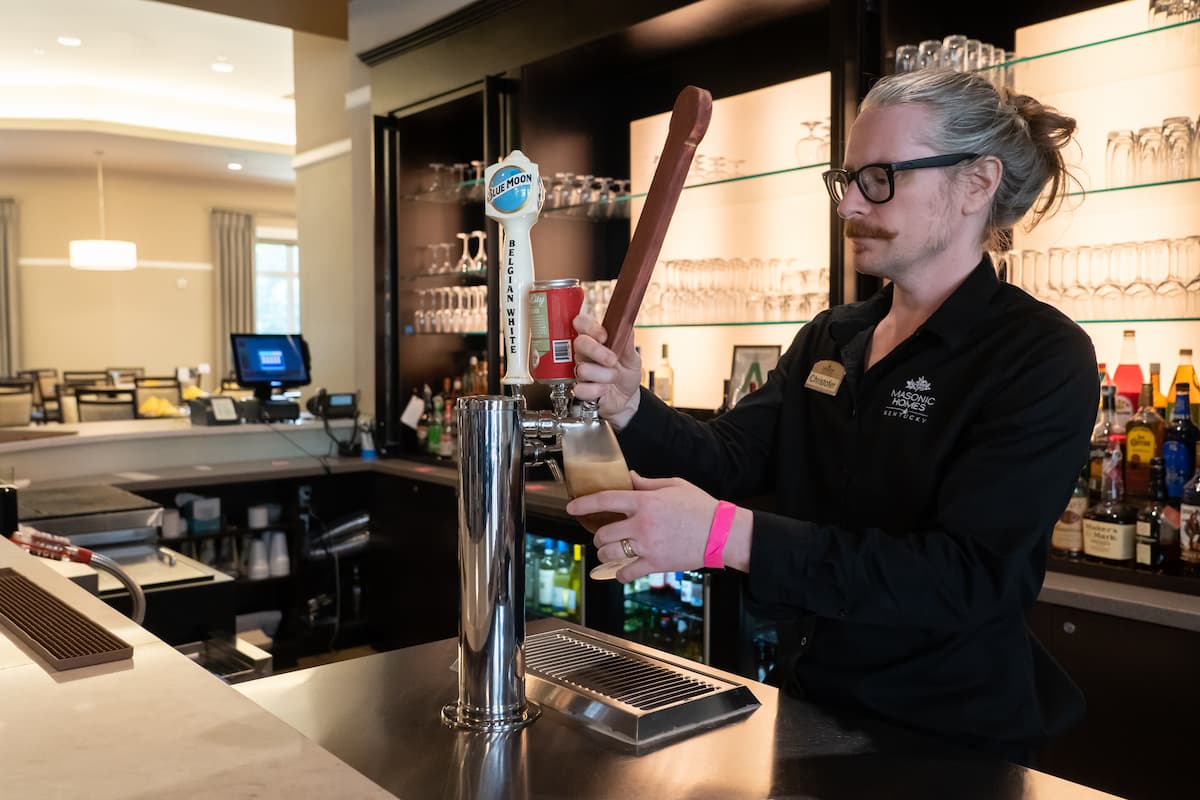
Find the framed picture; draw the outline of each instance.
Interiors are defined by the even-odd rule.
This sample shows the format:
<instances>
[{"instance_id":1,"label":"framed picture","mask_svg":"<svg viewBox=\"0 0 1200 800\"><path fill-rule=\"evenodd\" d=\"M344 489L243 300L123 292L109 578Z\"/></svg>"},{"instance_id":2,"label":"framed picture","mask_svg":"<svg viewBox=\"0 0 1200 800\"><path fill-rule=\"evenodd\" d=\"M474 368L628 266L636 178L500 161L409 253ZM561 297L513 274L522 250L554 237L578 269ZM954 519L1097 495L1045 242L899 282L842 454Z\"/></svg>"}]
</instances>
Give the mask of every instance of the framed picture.
<instances>
[{"instance_id":1,"label":"framed picture","mask_svg":"<svg viewBox=\"0 0 1200 800\"><path fill-rule=\"evenodd\" d=\"M737 401L750 392L752 383L757 387L762 386L770 370L774 368L780 357L782 349L780 345L734 345L729 390L727 401L729 409L733 407Z\"/></svg>"}]
</instances>

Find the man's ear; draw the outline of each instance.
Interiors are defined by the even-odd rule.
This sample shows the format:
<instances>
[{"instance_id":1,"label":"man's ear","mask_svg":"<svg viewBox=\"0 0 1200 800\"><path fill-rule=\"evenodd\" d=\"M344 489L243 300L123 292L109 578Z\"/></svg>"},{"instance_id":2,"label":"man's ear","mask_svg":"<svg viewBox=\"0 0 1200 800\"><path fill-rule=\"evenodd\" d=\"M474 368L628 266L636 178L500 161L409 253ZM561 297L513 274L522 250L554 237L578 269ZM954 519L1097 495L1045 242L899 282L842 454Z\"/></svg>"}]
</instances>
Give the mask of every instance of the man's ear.
<instances>
[{"instance_id":1,"label":"man's ear","mask_svg":"<svg viewBox=\"0 0 1200 800\"><path fill-rule=\"evenodd\" d=\"M964 203L963 208L963 216L970 216L989 207L1002 179L1003 166L1000 160L993 156L984 156L964 167L961 176Z\"/></svg>"}]
</instances>

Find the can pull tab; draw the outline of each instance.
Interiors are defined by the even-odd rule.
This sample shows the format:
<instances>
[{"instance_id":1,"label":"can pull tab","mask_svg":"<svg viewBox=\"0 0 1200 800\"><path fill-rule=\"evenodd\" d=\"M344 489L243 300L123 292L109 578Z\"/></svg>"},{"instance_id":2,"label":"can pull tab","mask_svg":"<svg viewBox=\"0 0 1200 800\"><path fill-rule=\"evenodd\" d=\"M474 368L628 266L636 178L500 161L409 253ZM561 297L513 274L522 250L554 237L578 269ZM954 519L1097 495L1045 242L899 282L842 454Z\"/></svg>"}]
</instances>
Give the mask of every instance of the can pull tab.
<instances>
[{"instance_id":1,"label":"can pull tab","mask_svg":"<svg viewBox=\"0 0 1200 800\"><path fill-rule=\"evenodd\" d=\"M502 231L499 261L501 271L502 309L501 333L505 364L504 385L517 386L533 383L528 366L529 330L526 306L528 291L534 277L530 230L536 222L543 203L544 191L537 165L532 162L519 150L514 150L502 161L487 168L485 174L485 213L500 224Z\"/></svg>"}]
</instances>

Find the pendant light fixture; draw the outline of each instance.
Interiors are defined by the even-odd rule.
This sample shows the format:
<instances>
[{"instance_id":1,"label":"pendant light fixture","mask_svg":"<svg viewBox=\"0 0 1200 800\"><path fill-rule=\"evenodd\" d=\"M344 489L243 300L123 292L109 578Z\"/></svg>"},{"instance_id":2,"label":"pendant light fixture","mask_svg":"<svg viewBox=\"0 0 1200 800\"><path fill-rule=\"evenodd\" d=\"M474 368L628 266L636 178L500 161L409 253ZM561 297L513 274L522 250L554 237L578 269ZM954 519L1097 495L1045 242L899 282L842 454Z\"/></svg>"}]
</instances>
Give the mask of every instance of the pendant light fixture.
<instances>
[{"instance_id":1,"label":"pendant light fixture","mask_svg":"<svg viewBox=\"0 0 1200 800\"><path fill-rule=\"evenodd\" d=\"M137 264L136 244L132 242L106 239L102 156L102 151L97 151L97 172L100 238L91 240L72 240L69 244L69 263L73 269L101 271L119 271L135 269Z\"/></svg>"}]
</instances>

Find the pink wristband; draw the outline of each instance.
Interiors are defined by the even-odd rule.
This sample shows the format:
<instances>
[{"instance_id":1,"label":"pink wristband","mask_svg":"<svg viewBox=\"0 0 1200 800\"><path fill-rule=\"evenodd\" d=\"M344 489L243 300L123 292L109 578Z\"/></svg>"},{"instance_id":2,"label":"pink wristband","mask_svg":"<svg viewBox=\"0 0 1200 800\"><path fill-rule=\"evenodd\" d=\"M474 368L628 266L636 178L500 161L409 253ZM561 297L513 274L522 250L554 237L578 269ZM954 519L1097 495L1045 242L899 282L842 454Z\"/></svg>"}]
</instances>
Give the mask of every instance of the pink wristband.
<instances>
[{"instance_id":1,"label":"pink wristband","mask_svg":"<svg viewBox=\"0 0 1200 800\"><path fill-rule=\"evenodd\" d=\"M724 567L723 553L737 508L734 504L724 501L719 501L714 514L707 541L704 557L704 566L708 568L719 569Z\"/></svg>"}]
</instances>

